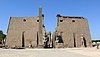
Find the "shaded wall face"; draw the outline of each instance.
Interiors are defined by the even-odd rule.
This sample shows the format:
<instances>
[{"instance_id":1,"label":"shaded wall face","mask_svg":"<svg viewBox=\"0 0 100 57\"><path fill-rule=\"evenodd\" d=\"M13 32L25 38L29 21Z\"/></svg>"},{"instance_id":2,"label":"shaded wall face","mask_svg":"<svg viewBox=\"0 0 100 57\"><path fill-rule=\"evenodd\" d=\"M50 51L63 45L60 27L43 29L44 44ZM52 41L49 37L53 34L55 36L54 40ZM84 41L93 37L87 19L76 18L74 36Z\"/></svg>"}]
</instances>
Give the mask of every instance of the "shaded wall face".
<instances>
[{"instance_id":1,"label":"shaded wall face","mask_svg":"<svg viewBox=\"0 0 100 57\"><path fill-rule=\"evenodd\" d=\"M87 20L85 19L78 19L72 18L68 19L68 18L59 17L58 21L59 19L58 25L56 30L60 32L62 32L62 38L64 42L64 47L74 47L76 44L76 47L81 47L82 43L81 45L81 37L85 37L87 46L89 46L89 42L91 42L90 34ZM82 36L82 34L83 34L83 35Z\"/></svg>"},{"instance_id":2,"label":"shaded wall face","mask_svg":"<svg viewBox=\"0 0 100 57\"><path fill-rule=\"evenodd\" d=\"M7 45L12 46L16 45L17 46L22 46L22 42L23 44L22 39L22 35L24 31L24 43L26 47L30 45L28 44L32 44L34 47L37 46L37 27L38 29L37 25L38 27L37 20L33 17L22 17L24 18L20 17L22 18L18 17L12 17L9 24L7 36L6 43Z\"/></svg>"}]
</instances>

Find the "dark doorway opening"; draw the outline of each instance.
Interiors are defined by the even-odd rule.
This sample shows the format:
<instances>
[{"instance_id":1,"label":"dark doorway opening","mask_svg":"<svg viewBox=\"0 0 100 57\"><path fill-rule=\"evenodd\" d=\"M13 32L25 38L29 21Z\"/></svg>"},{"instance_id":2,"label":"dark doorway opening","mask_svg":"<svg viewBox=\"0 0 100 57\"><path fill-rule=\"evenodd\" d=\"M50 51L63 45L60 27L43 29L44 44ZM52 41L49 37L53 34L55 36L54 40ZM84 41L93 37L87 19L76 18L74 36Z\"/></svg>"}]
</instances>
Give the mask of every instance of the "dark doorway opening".
<instances>
[{"instance_id":1,"label":"dark doorway opening","mask_svg":"<svg viewBox=\"0 0 100 57\"><path fill-rule=\"evenodd\" d=\"M74 47L76 47L76 42L74 37Z\"/></svg>"},{"instance_id":2,"label":"dark doorway opening","mask_svg":"<svg viewBox=\"0 0 100 57\"><path fill-rule=\"evenodd\" d=\"M84 36L83 39L84 47L87 47L86 42L86 40Z\"/></svg>"},{"instance_id":3,"label":"dark doorway opening","mask_svg":"<svg viewBox=\"0 0 100 57\"><path fill-rule=\"evenodd\" d=\"M37 34L37 45L38 47L38 43L39 39L38 40L39 36L38 38L38 31Z\"/></svg>"},{"instance_id":4,"label":"dark doorway opening","mask_svg":"<svg viewBox=\"0 0 100 57\"><path fill-rule=\"evenodd\" d=\"M24 35L25 32L22 32L22 47L25 47Z\"/></svg>"},{"instance_id":5,"label":"dark doorway opening","mask_svg":"<svg viewBox=\"0 0 100 57\"><path fill-rule=\"evenodd\" d=\"M73 33L73 37L74 43L74 47L76 47L76 44L75 33Z\"/></svg>"}]
</instances>

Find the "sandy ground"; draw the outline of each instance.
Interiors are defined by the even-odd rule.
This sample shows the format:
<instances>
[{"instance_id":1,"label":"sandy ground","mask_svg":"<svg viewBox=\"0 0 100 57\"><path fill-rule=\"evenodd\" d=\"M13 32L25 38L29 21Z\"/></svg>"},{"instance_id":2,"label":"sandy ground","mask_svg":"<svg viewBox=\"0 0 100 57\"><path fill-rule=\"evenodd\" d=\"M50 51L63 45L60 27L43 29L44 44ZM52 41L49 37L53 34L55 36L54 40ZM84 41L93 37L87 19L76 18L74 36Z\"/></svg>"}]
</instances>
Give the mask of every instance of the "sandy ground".
<instances>
[{"instance_id":1,"label":"sandy ground","mask_svg":"<svg viewBox=\"0 0 100 57\"><path fill-rule=\"evenodd\" d=\"M0 49L0 57L100 57L100 49L92 48L66 48L62 49L63 48L59 49Z\"/></svg>"},{"instance_id":2,"label":"sandy ground","mask_svg":"<svg viewBox=\"0 0 100 57\"><path fill-rule=\"evenodd\" d=\"M76 53L88 56L93 57L100 57L100 49L92 48L75 48L67 50L74 53Z\"/></svg>"}]
</instances>

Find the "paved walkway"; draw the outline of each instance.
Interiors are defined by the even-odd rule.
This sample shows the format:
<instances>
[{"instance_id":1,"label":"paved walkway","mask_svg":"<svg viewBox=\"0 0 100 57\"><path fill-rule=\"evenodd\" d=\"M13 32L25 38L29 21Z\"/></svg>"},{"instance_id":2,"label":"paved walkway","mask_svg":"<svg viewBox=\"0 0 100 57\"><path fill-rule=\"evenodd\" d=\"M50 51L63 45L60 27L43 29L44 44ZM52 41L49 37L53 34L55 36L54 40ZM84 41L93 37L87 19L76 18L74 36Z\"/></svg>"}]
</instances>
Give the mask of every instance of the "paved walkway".
<instances>
[{"instance_id":1,"label":"paved walkway","mask_svg":"<svg viewBox=\"0 0 100 57\"><path fill-rule=\"evenodd\" d=\"M68 48L64 49L0 49L0 57L92 57L92 56L88 56L93 54L86 55L88 54L88 52L85 54L82 53L86 53L85 52L87 49L90 53L90 51L96 51L94 50L89 50L91 49L88 50L89 49L77 48L72 49L74 48ZM99 51L98 55L100 53L100 49ZM94 56L93 57L97 57L98 56ZM99 57L100 57L100 56L99 55Z\"/></svg>"}]
</instances>

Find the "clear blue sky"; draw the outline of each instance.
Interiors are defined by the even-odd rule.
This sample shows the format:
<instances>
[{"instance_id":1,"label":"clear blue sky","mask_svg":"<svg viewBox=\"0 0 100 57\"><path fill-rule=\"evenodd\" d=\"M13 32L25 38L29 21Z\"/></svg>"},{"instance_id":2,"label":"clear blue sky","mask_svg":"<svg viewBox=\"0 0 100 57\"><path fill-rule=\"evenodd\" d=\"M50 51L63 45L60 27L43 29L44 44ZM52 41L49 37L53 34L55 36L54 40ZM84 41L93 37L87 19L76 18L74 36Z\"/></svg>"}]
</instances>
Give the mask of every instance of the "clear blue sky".
<instances>
[{"instance_id":1,"label":"clear blue sky","mask_svg":"<svg viewBox=\"0 0 100 57\"><path fill-rule=\"evenodd\" d=\"M42 4L43 12L45 17L44 18L44 23L46 27L46 30L49 31L54 32L56 25L56 20L57 20L56 16L58 13L62 15L69 16L83 16L87 18L88 20L90 31L92 40L93 39L100 39L100 0L0 0L0 29L3 30L4 33L6 33L7 29L10 16L38 16L38 9L40 4Z\"/></svg>"}]
</instances>

